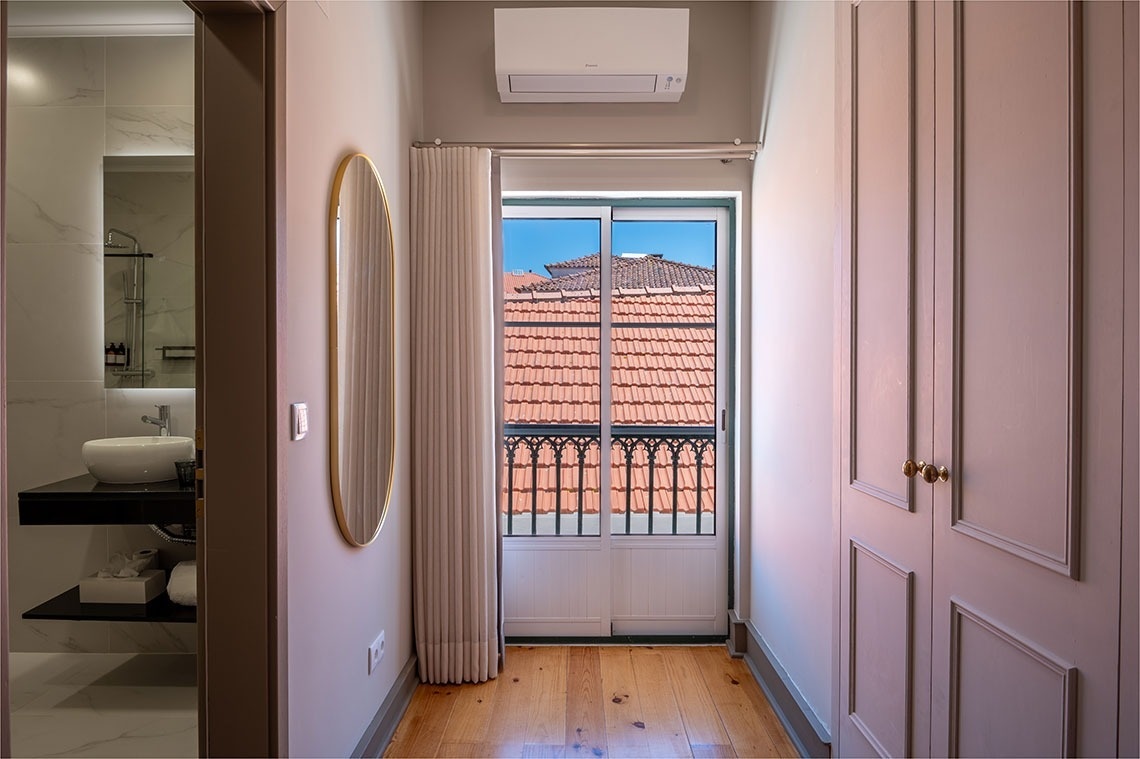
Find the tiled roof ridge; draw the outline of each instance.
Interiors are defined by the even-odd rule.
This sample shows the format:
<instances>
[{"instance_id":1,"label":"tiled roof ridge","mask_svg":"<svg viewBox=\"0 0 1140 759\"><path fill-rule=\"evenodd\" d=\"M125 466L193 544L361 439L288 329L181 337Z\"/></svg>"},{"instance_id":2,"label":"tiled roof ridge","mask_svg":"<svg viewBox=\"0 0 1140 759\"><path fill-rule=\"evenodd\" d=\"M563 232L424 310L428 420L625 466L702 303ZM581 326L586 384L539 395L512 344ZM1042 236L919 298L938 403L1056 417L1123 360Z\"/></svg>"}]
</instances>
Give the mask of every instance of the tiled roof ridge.
<instances>
[{"instance_id":1,"label":"tiled roof ridge","mask_svg":"<svg viewBox=\"0 0 1140 759\"><path fill-rule=\"evenodd\" d=\"M666 258L660 253L640 253L633 255L619 254L610 258L612 262L638 262L644 259L650 259L669 264L705 271L713 271L712 268ZM600 253L594 253L565 261L545 264L544 266L548 271L552 268L600 268Z\"/></svg>"},{"instance_id":2,"label":"tiled roof ridge","mask_svg":"<svg viewBox=\"0 0 1140 759\"><path fill-rule=\"evenodd\" d=\"M565 268L600 267L600 253L593 253L564 261L545 264L544 267L549 272L551 268Z\"/></svg>"},{"instance_id":3,"label":"tiled roof ridge","mask_svg":"<svg viewBox=\"0 0 1140 759\"><path fill-rule=\"evenodd\" d=\"M619 288L650 288L661 289L672 286L715 286L715 269L649 256L632 258L613 258L613 285ZM564 291L596 290L599 283L601 271L597 266L543 281L516 287L517 292L545 292L554 293Z\"/></svg>"},{"instance_id":4,"label":"tiled roof ridge","mask_svg":"<svg viewBox=\"0 0 1140 759\"><path fill-rule=\"evenodd\" d=\"M600 290L552 290L550 291L533 291L505 293L503 298L507 301L563 301L584 298L599 297ZM615 288L610 292L613 297L656 295L686 295L715 292L715 287L707 285L681 286L674 285L669 287L637 288Z\"/></svg>"}]
</instances>

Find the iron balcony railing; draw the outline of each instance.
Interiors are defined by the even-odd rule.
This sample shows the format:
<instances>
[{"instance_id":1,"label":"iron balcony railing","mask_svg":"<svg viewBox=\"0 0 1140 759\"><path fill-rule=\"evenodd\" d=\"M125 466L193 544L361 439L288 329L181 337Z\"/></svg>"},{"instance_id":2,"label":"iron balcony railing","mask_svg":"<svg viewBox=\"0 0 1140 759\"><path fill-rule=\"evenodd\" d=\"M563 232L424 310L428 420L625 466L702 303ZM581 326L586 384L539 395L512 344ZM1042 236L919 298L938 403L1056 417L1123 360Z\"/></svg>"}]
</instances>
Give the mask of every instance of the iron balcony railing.
<instances>
[{"instance_id":1,"label":"iron balcony railing","mask_svg":"<svg viewBox=\"0 0 1140 759\"><path fill-rule=\"evenodd\" d=\"M614 477L609 500L599 492L597 509L612 508L612 534L715 534L715 498L709 498L715 484L707 479L715 457L715 426L658 426L616 425L611 428L612 462L604 462L599 455L600 425L548 425L508 424L504 426L506 481L504 497L505 515L505 535L578 535L597 534L587 530L587 469L615 464L625 477ZM647 469L646 508L634 508L634 474ZM540 509L540 491L548 502L550 487L539 490L540 471L548 472L553 469L553 504ZM527 486L516 487L516 470L530 470ZM667 531L654 530L659 515L668 519ZM682 481L696 480L693 495ZM568 471L572 481L563 488L563 471ZM657 491L664 489L667 501L662 506ZM563 509L564 492L572 501ZM540 520L545 520L544 529L539 530ZM660 477L667 478L663 489Z\"/></svg>"}]
</instances>

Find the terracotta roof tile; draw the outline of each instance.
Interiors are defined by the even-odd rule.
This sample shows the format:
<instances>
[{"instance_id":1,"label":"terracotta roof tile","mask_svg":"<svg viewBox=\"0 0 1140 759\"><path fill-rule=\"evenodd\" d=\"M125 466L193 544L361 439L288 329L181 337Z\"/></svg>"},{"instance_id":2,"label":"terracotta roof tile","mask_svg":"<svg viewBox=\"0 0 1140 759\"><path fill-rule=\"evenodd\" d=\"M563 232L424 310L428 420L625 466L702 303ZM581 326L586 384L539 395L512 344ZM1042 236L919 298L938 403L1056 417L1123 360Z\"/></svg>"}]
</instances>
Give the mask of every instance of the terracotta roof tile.
<instances>
[{"instance_id":1,"label":"terracotta roof tile","mask_svg":"<svg viewBox=\"0 0 1140 759\"><path fill-rule=\"evenodd\" d=\"M616 257L612 259L612 286L617 289L629 289L715 286L715 271L709 268L682 263L651 255L634 257ZM600 269L597 254L573 261L546 266L552 273L564 268L580 268L576 265L581 261L585 271L554 277L518 288L520 292L538 292L596 290L600 287Z\"/></svg>"},{"instance_id":2,"label":"terracotta roof tile","mask_svg":"<svg viewBox=\"0 0 1140 759\"><path fill-rule=\"evenodd\" d=\"M614 327L612 338L612 415L614 424L710 426L715 425L715 330L716 294L711 287L695 285L682 295L674 285L660 294L614 295L613 322L642 326ZM515 424L598 424L600 415L599 362L599 299L596 291L557 292L507 295L505 306L505 376L504 421ZM524 447L517 452L513 474L513 511L528 515L532 506L532 471L530 453ZM544 446L538 454L538 513L549 514L555 510L556 475L552 450ZM696 513L696 468L693 453L686 448L679 459L678 510L684 513ZM562 460L562 510L569 520L576 514L579 472L576 453L568 449ZM658 453L654 492L654 511L669 512L672 508L672 463L663 451ZM639 449L633 460L631 511L644 514L648 508L648 469L646 452ZM598 492L598 453L596 445L589 450L583 472L585 513L596 514L601 504ZM611 457L613 491L609 495L610 506L619 516L625 510L625 463L619 451ZM701 510L713 511L715 470L710 451L702 462ZM506 477L503 504L506 510Z\"/></svg>"},{"instance_id":3,"label":"terracotta roof tile","mask_svg":"<svg viewBox=\"0 0 1140 759\"><path fill-rule=\"evenodd\" d=\"M596 253L564 261L544 265L548 272L556 271L561 269L578 268L598 268L600 265L600 254Z\"/></svg>"},{"instance_id":4,"label":"terracotta roof tile","mask_svg":"<svg viewBox=\"0 0 1140 759\"><path fill-rule=\"evenodd\" d=\"M547 278L539 274L531 272L521 272L519 273L507 272L503 275L504 292L509 293L516 293L520 287L536 284L547 280Z\"/></svg>"}]
</instances>

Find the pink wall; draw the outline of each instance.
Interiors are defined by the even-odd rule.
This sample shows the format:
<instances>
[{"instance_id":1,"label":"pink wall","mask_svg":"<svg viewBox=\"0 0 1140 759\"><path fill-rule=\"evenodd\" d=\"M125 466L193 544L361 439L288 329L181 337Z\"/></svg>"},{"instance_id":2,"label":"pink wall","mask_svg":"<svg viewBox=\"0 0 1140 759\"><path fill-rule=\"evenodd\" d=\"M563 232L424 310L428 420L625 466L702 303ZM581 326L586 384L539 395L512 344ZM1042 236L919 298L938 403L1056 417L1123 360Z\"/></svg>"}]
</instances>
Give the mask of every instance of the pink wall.
<instances>
[{"instance_id":1,"label":"pink wall","mask_svg":"<svg viewBox=\"0 0 1140 759\"><path fill-rule=\"evenodd\" d=\"M418 3L288 2L280 12L285 14L286 208L284 217L287 271L287 384L289 400L309 403L310 432L302 442L283 442L288 502L288 626L289 753L296 756L349 756L412 653L408 424L408 147L418 137L421 121L421 15ZM326 215L333 174L343 154L362 151L373 158L387 189L394 228L396 284L396 452L395 479L388 518L376 542L362 549L350 547L340 536L331 503L327 470ZM366 649L382 628L386 634L386 654L376 674L367 675Z\"/></svg>"},{"instance_id":2,"label":"pink wall","mask_svg":"<svg viewBox=\"0 0 1140 759\"><path fill-rule=\"evenodd\" d=\"M835 197L834 5L827 3L763 3L754 4L754 98L759 137L765 143L754 166L752 205L752 314L751 589L750 622L790 679L789 688L828 729L831 723L831 694L833 555L832 540L834 211Z\"/></svg>"}]
</instances>

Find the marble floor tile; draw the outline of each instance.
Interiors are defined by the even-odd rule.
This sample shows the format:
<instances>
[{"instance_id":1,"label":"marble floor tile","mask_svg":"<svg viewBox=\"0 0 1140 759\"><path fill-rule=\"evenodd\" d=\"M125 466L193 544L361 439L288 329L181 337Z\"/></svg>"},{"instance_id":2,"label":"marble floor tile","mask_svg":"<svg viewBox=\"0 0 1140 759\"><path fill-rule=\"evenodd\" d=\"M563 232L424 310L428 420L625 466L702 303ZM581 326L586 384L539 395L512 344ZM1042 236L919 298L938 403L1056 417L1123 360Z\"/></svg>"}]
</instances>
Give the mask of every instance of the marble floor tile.
<instances>
[{"instance_id":1,"label":"marble floor tile","mask_svg":"<svg viewBox=\"0 0 1140 759\"><path fill-rule=\"evenodd\" d=\"M11 659L12 725L13 756L41 757L54 756L191 757L197 755L197 720L196 657L188 654L61 654L13 653Z\"/></svg>"}]
</instances>

